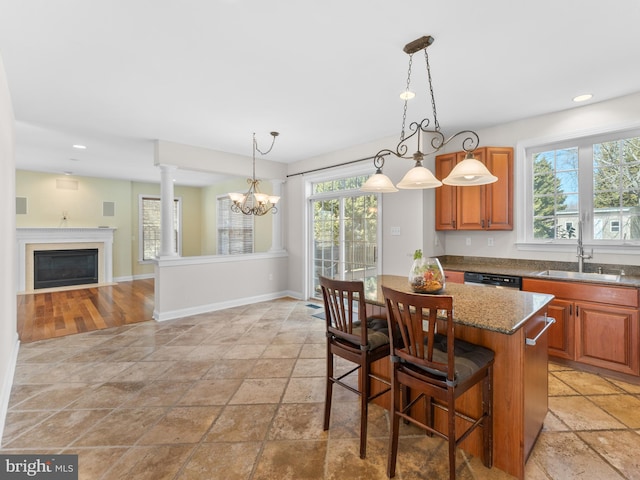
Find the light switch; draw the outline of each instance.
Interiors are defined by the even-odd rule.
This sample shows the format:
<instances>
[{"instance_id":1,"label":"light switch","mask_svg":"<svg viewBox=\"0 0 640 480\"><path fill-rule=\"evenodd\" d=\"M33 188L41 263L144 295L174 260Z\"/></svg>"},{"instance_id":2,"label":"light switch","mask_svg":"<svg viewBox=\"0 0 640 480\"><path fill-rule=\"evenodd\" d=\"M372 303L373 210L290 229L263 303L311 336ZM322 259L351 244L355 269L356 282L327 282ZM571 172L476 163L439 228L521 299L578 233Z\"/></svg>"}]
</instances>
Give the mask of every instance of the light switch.
<instances>
[{"instance_id":1,"label":"light switch","mask_svg":"<svg viewBox=\"0 0 640 480\"><path fill-rule=\"evenodd\" d=\"M400 227L391 227L391 235L394 236L399 236L401 233Z\"/></svg>"}]
</instances>

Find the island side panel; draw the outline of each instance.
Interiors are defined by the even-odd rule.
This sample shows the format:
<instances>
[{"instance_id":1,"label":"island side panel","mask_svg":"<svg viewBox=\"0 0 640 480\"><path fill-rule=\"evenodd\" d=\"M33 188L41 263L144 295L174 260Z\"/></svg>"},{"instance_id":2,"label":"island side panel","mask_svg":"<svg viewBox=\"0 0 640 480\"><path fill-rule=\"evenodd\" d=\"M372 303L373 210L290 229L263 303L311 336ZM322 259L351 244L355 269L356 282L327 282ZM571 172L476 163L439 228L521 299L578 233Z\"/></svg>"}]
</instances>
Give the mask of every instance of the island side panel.
<instances>
[{"instance_id":1,"label":"island side panel","mask_svg":"<svg viewBox=\"0 0 640 480\"><path fill-rule=\"evenodd\" d=\"M493 377L493 466L520 479L524 479L524 468L525 460L523 439L524 435L524 331L522 327L511 335L462 325L456 325L455 333L456 337L489 348L495 352L495 359ZM466 451L481 458L482 453L482 430L476 430L460 446ZM473 397L466 394L458 401L462 411L476 409L480 401L480 390L474 387L468 394L475 393Z\"/></svg>"},{"instance_id":2,"label":"island side panel","mask_svg":"<svg viewBox=\"0 0 640 480\"><path fill-rule=\"evenodd\" d=\"M524 449L525 461L527 460L542 428L548 411L548 332L538 336L546 326L547 320L547 310L543 309L534 315L523 328L526 338L536 339L535 345L525 345L524 382L524 419L525 423L524 434Z\"/></svg>"}]
</instances>

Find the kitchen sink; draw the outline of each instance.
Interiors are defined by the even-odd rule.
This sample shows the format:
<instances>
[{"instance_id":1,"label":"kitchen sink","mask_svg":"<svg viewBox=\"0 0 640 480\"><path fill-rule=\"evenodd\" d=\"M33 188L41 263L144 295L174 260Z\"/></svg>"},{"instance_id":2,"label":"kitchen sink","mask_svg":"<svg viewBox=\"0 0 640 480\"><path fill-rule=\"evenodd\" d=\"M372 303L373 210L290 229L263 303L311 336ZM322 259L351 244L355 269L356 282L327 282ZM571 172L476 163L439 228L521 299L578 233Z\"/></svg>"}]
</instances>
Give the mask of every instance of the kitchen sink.
<instances>
[{"instance_id":1,"label":"kitchen sink","mask_svg":"<svg viewBox=\"0 0 640 480\"><path fill-rule=\"evenodd\" d=\"M551 270L546 270L536 274L539 276L544 276L552 278L561 278L581 280L587 280L611 282L620 282L620 275L610 274L604 274L592 272L577 272L573 271Z\"/></svg>"}]
</instances>

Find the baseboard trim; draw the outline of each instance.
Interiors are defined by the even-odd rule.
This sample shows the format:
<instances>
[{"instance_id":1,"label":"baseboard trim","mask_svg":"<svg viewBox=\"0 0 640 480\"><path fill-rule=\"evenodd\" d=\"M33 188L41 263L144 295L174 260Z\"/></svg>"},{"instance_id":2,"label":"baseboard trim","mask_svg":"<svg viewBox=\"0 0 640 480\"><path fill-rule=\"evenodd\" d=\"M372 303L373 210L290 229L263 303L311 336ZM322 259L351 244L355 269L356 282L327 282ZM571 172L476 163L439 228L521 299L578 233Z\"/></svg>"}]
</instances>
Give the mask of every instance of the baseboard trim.
<instances>
[{"instance_id":1,"label":"baseboard trim","mask_svg":"<svg viewBox=\"0 0 640 480\"><path fill-rule=\"evenodd\" d=\"M153 317L157 322L161 322L190 316L205 313L221 310L234 307L247 305L255 303L278 299L278 298L291 297L287 290L253 297L246 297L203 305L165 312L159 313L154 309Z\"/></svg>"}]
</instances>

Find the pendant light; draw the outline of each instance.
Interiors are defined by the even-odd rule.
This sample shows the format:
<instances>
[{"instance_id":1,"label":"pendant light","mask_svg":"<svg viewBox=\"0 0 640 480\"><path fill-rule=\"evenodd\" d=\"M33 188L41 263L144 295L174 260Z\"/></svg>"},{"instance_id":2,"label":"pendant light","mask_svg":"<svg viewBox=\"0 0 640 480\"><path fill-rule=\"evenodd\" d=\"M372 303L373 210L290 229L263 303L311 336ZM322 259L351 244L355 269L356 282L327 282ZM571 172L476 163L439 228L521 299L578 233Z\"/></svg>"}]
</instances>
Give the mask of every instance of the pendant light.
<instances>
[{"instance_id":1,"label":"pendant light","mask_svg":"<svg viewBox=\"0 0 640 480\"><path fill-rule=\"evenodd\" d=\"M395 150L387 149L380 150L374 157L374 166L377 172L361 187L361 191L370 192L392 192L397 191L388 177L382 173L385 157L392 155L398 158L411 159L415 161L415 165L396 186L401 189L425 189L438 187L443 184L460 186L471 185L481 185L495 182L498 178L491 174L484 164L474 158L472 152L479 146L479 137L474 131L468 130L461 131L447 138L442 133L438 122L427 48L433 43L434 38L430 36L424 36L411 42L404 47L404 52L409 55L409 63L406 88L401 97L404 101L404 106L400 140ZM412 96L410 86L413 54L424 49L429 90L431 101L433 120L433 124L431 128L431 119L426 118L419 122L412 122L409 126L411 134L405 137L405 129L408 101ZM463 136L467 136L462 141L462 148L466 153L465 159L453 169L450 175L441 182L426 168L422 164L426 154L436 154L452 140ZM417 140L417 151L411 155L406 155L409 150L407 143L414 136ZM425 136L429 137L429 152L422 152L421 145Z\"/></svg>"}]
</instances>

